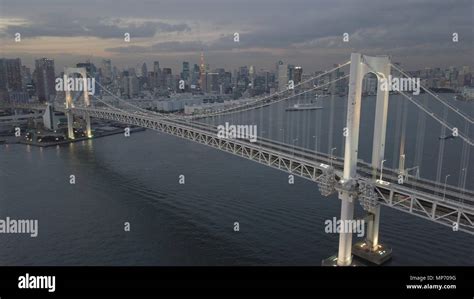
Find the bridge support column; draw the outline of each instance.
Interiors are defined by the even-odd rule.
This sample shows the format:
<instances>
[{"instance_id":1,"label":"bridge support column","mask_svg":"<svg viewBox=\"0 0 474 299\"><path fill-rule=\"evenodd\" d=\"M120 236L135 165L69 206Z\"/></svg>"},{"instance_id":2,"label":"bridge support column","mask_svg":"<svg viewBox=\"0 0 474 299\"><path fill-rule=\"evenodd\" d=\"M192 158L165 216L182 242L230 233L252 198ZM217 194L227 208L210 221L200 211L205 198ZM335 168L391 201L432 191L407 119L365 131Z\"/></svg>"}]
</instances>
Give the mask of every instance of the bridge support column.
<instances>
[{"instance_id":1,"label":"bridge support column","mask_svg":"<svg viewBox=\"0 0 474 299\"><path fill-rule=\"evenodd\" d=\"M356 243L353 247L353 251L354 255L361 259L377 265L380 265L391 259L392 255L392 249L386 246L379 243L379 233L380 211L380 205L376 205L372 211L368 213L367 220L367 232L365 241Z\"/></svg>"},{"instance_id":2,"label":"bridge support column","mask_svg":"<svg viewBox=\"0 0 474 299\"><path fill-rule=\"evenodd\" d=\"M362 55L358 53L351 53L351 60L349 86L346 127L348 131L345 141L344 166L343 176L336 186L341 202L341 222L342 224L348 221L353 221L354 203L357 197L355 190L356 185L355 183L357 167L359 133L362 87L362 81L364 74L364 65L362 62ZM353 265L352 254L352 231L345 231L341 228L339 238L339 248L337 257L333 256L327 259L323 260L322 266L346 266Z\"/></svg>"},{"instance_id":3,"label":"bridge support column","mask_svg":"<svg viewBox=\"0 0 474 299\"><path fill-rule=\"evenodd\" d=\"M367 230L367 236L366 240L367 242L367 246L372 250L376 250L379 244L378 243L379 228L380 216L380 205L377 205L374 209L373 213L369 213L367 219L368 217Z\"/></svg>"},{"instance_id":4,"label":"bridge support column","mask_svg":"<svg viewBox=\"0 0 474 299\"><path fill-rule=\"evenodd\" d=\"M68 134L68 138L71 139L75 139L73 125L73 114L69 109L66 113L67 118Z\"/></svg>"},{"instance_id":5,"label":"bridge support column","mask_svg":"<svg viewBox=\"0 0 474 299\"><path fill-rule=\"evenodd\" d=\"M352 248L352 232L346 232L341 229L339 241L339 249L337 258L331 258L323 261L323 265L335 265L342 266L355 265L356 262L352 260L352 252L359 257L377 263L382 260L376 255L382 253L385 262L386 253L378 250L382 248L378 242L380 211L380 207L378 203L378 196L376 192L368 192L372 194L369 199L359 197L361 191L359 190L360 182L357 173L358 147L360 123L362 90L362 83L364 76L368 73L373 73L377 76L378 82L376 110L373 138L372 158L373 180L376 184L378 170L383 162L385 142L388 105L388 88L382 89L382 79L388 80L390 73L390 61L388 56L380 56L374 57L362 55L358 53L352 53L351 58L346 128L348 133L345 140L344 164L343 175L336 186L341 200L341 223L345 224L353 219L354 203L355 199L364 200L364 208L369 205L369 224L366 242L357 244ZM367 243L372 244L367 247Z\"/></svg>"},{"instance_id":6,"label":"bridge support column","mask_svg":"<svg viewBox=\"0 0 474 299\"><path fill-rule=\"evenodd\" d=\"M68 77L72 74L80 74L82 78L82 89L84 101L84 107L90 107L89 90L88 86L87 73L85 68L65 68L64 75L64 80L66 81ZM74 106L70 89L66 89L65 93L66 99L65 103L67 112L66 112L68 124L68 139L74 139L73 118L73 114L71 110ZM84 118L86 125L85 131L88 138L92 138L91 121L90 116L85 116Z\"/></svg>"},{"instance_id":7,"label":"bridge support column","mask_svg":"<svg viewBox=\"0 0 474 299\"><path fill-rule=\"evenodd\" d=\"M376 106L373 136L372 157L372 180L375 182L382 178L382 165L384 161L384 157L388 108L389 92L388 88L382 88L383 80L389 80L390 72L390 60L388 56L374 57L363 56L365 67L364 73L371 72L377 76L378 84L376 100ZM379 242L380 205L377 198L373 198L371 206L367 212L368 217L367 232L365 242L360 242L354 245L353 251L355 256L376 264L381 264L391 258L391 249L383 247ZM377 193L374 193L377 197Z\"/></svg>"},{"instance_id":8,"label":"bridge support column","mask_svg":"<svg viewBox=\"0 0 474 299\"><path fill-rule=\"evenodd\" d=\"M90 116L85 116L84 119L85 117L86 127L86 136L89 138L93 137L92 136L91 124L91 120Z\"/></svg>"}]
</instances>

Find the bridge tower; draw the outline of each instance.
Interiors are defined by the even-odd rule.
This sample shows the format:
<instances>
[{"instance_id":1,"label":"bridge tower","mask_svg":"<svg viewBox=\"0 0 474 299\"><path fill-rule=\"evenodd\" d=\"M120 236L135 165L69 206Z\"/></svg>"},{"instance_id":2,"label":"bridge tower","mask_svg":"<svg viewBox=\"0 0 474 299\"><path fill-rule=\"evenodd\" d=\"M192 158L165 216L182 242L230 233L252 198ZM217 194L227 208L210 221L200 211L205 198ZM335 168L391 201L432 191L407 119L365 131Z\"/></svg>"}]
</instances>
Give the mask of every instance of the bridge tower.
<instances>
[{"instance_id":1,"label":"bridge tower","mask_svg":"<svg viewBox=\"0 0 474 299\"><path fill-rule=\"evenodd\" d=\"M341 203L341 218L342 222L354 220L354 203L358 199L368 214L366 218L368 222L366 241L352 246L352 232L341 232L339 238L339 246L337 258L333 258L323 261L323 265L327 265L328 261L339 266L346 266L353 265L352 254L353 249L355 255L375 263L379 264L389 259L392 251L379 244L380 205L376 201L374 186L359 186L357 178L357 170L358 150L362 92L362 82L365 75L372 72L377 76L378 84L376 99L375 123L374 124L372 154L373 183L376 183L377 171L381 166L384 156L389 93L388 89L381 90L382 79L388 80L390 73L390 60L388 56L368 56L357 53L352 53L351 58L346 128L348 133L345 142L344 165L343 175L336 187Z\"/></svg>"},{"instance_id":2,"label":"bridge tower","mask_svg":"<svg viewBox=\"0 0 474 299\"><path fill-rule=\"evenodd\" d=\"M75 68L67 67L64 72L64 76L65 84L67 84L68 77L72 74L80 74L82 78L82 84L84 104L85 107L90 107L90 103L88 91L89 89L87 77L87 73L85 68ZM71 108L74 108L74 104L72 98L71 91L67 88L65 93L66 99L66 112L68 128L68 139L74 139L73 122L73 114ZM91 125L91 121L90 116L85 116L86 128L86 136L90 139L92 136Z\"/></svg>"}]
</instances>

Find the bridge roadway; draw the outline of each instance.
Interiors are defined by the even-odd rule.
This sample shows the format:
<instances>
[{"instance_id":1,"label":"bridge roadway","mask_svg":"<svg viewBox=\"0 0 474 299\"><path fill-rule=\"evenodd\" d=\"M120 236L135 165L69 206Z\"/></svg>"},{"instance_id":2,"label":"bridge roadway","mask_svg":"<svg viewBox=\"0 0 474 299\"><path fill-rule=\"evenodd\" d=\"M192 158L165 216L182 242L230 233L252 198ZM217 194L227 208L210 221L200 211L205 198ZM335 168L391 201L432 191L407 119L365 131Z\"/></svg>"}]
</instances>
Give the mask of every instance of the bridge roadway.
<instances>
[{"instance_id":1,"label":"bridge roadway","mask_svg":"<svg viewBox=\"0 0 474 299\"><path fill-rule=\"evenodd\" d=\"M137 111L133 112L122 111L106 108L90 108L76 107L71 109L74 115L91 117L111 120L155 130L210 146L315 182L324 188L326 195L336 192L341 187L339 183L343 168L343 159L307 149L260 137L254 142L242 139L221 139L217 137L217 127L194 121L154 115ZM379 170L373 170L370 164L359 159L358 166L358 177L355 192L359 194L359 199L365 207L379 204L392 208L451 227L458 223L457 229L474 235L474 192L446 184L446 193L444 184L425 179L411 177L402 184L398 184L398 170L383 168L383 181L376 180L380 174ZM65 111L65 107L56 107L56 110ZM37 109L41 107L30 108Z\"/></svg>"}]
</instances>

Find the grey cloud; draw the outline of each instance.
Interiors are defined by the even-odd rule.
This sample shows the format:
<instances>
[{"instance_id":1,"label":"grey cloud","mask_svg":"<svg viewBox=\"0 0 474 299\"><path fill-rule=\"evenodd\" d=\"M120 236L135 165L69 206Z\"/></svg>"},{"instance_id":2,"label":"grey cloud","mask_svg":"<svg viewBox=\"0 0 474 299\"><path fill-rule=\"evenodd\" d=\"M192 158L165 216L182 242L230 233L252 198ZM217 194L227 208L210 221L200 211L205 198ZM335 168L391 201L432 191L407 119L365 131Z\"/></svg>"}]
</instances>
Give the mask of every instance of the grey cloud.
<instances>
[{"instance_id":1,"label":"grey cloud","mask_svg":"<svg viewBox=\"0 0 474 299\"><path fill-rule=\"evenodd\" d=\"M156 43L150 46L134 46L134 45L126 47L107 48L106 51L117 53L127 53L134 54L147 53L151 53L163 51L170 52L185 52L205 50L209 50L209 46L203 43L198 41L194 41L184 42L172 41L174 42L166 42Z\"/></svg>"},{"instance_id":2,"label":"grey cloud","mask_svg":"<svg viewBox=\"0 0 474 299\"><path fill-rule=\"evenodd\" d=\"M50 36L57 37L80 36L89 36L101 38L122 38L125 32L130 33L132 37L152 37L158 32L182 32L192 30L186 23L174 24L169 24L164 22L154 21L147 21L139 23L138 22L127 24L122 19L88 18L70 18L66 16L49 14L31 19L27 24L17 25L10 25L5 28L4 34L12 35L19 32L25 37L31 37Z\"/></svg>"},{"instance_id":3,"label":"grey cloud","mask_svg":"<svg viewBox=\"0 0 474 299\"><path fill-rule=\"evenodd\" d=\"M250 15L256 15L252 22L255 26L248 32L241 32L238 48L242 49L261 48L273 48L294 49L299 47L308 48L327 48L350 47L360 49L367 49L373 47L388 50L400 47L415 47L419 45L430 45L435 48L442 45L449 46L452 32L457 32L466 39L460 47L467 47L472 46L472 19L469 1L409 1L383 2L370 0L354 1L336 1L331 2L321 1L289 1L285 2L277 1L274 6L269 6L264 10L249 9L246 18ZM144 47L133 49L142 52L151 51L155 49L167 49L180 52L192 51L196 49L196 45L192 43L176 41L172 43L153 46L148 49ZM209 50L230 50L236 47L233 41L233 31L205 45ZM229 17L227 24L231 24L238 31L238 23L234 22L241 17L238 10L231 10L235 15ZM227 2L212 8L216 15L230 13L222 8L231 6ZM342 35L345 31L350 34L350 44L342 43ZM115 52L128 52L127 48L108 49ZM217 19L214 23L222 26L227 23ZM266 1L257 1L258 6ZM195 14L200 15L202 10Z\"/></svg>"},{"instance_id":4,"label":"grey cloud","mask_svg":"<svg viewBox=\"0 0 474 299\"><path fill-rule=\"evenodd\" d=\"M105 38L123 36L123 23L112 19L122 20L127 19L173 20L176 25L160 22L141 23L130 27L132 37L151 37L157 32L180 32L192 30L195 34L192 41L184 41L178 33L173 41L156 43L150 46L134 46L105 49L113 54L154 54L166 52L177 53L195 52L203 49L208 52L214 51L213 55L220 55L228 51L229 57L236 57L232 51L236 48L250 52L255 48L282 49L303 60L308 56L298 55L299 51L316 55L348 51L375 52L379 54L398 53L408 56L432 55L434 63L438 63L443 54L447 61L452 61L456 48L461 54L473 49L472 0L400 0L394 1L360 0L200 0L149 1L145 0L83 0L79 1L57 0L1 0L0 8L2 16L32 18L32 26L22 27L29 35L71 36L90 35ZM212 41L204 43L200 41L200 32L208 37L213 32L204 32L205 28L217 32L227 29L230 31ZM460 42L454 46L450 39L453 32L459 32ZM36 20L36 16L52 11L63 17L51 16ZM350 34L350 43L342 43L342 35L345 31ZM233 42L233 35L236 31L241 33L239 45ZM19 27L9 26L9 33L15 31ZM75 23L86 19L81 27ZM105 23L103 16L111 17ZM281 50L278 55L287 55ZM301 63L312 63L312 59ZM268 54L277 53L269 50Z\"/></svg>"}]
</instances>

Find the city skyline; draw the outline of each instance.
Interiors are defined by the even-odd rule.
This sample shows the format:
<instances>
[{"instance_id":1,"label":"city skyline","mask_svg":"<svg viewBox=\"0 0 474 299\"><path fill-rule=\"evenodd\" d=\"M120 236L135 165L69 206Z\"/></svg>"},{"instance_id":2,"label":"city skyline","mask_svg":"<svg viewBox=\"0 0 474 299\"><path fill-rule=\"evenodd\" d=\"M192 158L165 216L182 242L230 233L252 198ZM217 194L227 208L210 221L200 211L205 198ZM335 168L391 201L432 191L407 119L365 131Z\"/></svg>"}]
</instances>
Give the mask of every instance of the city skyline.
<instances>
[{"instance_id":1,"label":"city skyline","mask_svg":"<svg viewBox=\"0 0 474 299\"><path fill-rule=\"evenodd\" d=\"M465 1L451 2L386 3L367 1L348 3L319 1L275 2L261 1L257 3L242 1L238 3L209 1L199 3L198 9L190 9L197 4L188 1L155 3L151 2L136 7L113 5L108 1L96 3L85 1L63 5L56 1L42 1L40 5L33 1L2 1L2 13L0 25L1 53L3 57L12 58L20 57L23 64L32 67L35 59L42 57L54 59L58 69L83 61L90 60L96 63L102 59L112 59L119 68L134 67L143 62L149 64L156 60L174 70L178 70L182 61L198 63L201 50L205 53L207 63L228 69L235 69L242 65L254 65L260 68L272 69L276 61L282 60L289 64L302 65L310 72L327 68L333 64L347 59L352 51L376 55L392 55L396 61L418 68L433 67L461 66L472 57L473 38L470 31L472 20ZM15 42L15 33L21 33L21 42ZM433 11L443 14L438 18L431 18ZM457 32L459 41L454 43L451 36ZM130 32L130 42L124 42L124 35ZM348 33L349 42L343 42L343 33ZM234 41L235 32L239 33L239 42ZM79 9L78 5L91 8L87 10Z\"/></svg>"}]
</instances>

